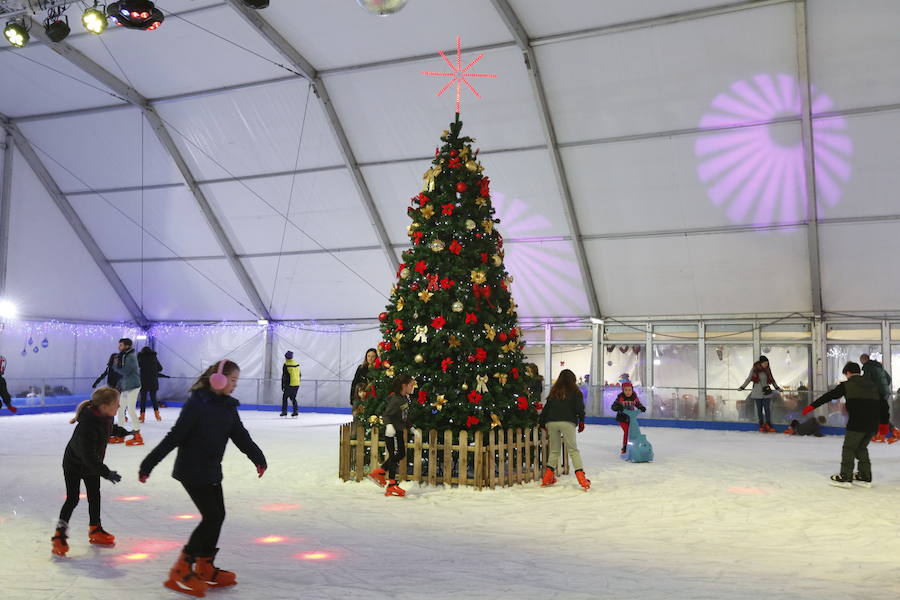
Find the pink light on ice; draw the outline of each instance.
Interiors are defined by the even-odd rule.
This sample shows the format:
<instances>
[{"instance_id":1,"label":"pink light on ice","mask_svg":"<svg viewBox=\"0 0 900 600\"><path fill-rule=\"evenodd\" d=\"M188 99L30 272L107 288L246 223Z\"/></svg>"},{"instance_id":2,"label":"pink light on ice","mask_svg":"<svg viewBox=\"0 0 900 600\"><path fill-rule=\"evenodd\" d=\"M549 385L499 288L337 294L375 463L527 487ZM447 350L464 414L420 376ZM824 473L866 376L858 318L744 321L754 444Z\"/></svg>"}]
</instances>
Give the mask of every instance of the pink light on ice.
<instances>
[{"instance_id":1,"label":"pink light on ice","mask_svg":"<svg viewBox=\"0 0 900 600\"><path fill-rule=\"evenodd\" d=\"M707 194L714 205L723 207L731 221L761 225L802 221L810 217L804 167L804 155L798 122L773 124L769 121L787 117L798 118L802 109L799 84L794 76L761 74L750 79L735 82L728 91L715 97L700 123L701 128L712 130L740 125L747 126L703 134L695 143L695 154L700 160L697 170L700 179L707 187ZM813 151L817 196L829 206L837 204L851 175L849 160L853 150L852 142L846 133L847 123L844 117L813 118ZM813 88L810 92L813 116L833 109L833 100Z\"/></svg>"}]
</instances>

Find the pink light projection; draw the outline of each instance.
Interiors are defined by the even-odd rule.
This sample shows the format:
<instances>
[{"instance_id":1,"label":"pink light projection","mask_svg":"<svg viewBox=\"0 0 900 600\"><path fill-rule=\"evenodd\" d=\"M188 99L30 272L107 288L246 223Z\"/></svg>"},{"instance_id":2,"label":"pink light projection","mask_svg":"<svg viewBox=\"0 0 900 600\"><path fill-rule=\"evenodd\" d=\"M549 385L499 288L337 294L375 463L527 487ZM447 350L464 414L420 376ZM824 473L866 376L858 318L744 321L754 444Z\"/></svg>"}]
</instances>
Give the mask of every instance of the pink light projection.
<instances>
[{"instance_id":1,"label":"pink light projection","mask_svg":"<svg viewBox=\"0 0 900 600\"><path fill-rule=\"evenodd\" d=\"M732 493L742 495L768 495L769 491L760 488L748 487L731 487L726 490Z\"/></svg>"},{"instance_id":2,"label":"pink light projection","mask_svg":"<svg viewBox=\"0 0 900 600\"><path fill-rule=\"evenodd\" d=\"M285 543L291 541L289 538L282 536L274 535L271 535L259 538L254 541L258 544L267 545Z\"/></svg>"},{"instance_id":3,"label":"pink light projection","mask_svg":"<svg viewBox=\"0 0 900 600\"><path fill-rule=\"evenodd\" d=\"M125 502L134 502L146 500L148 496L122 496L114 498L115 500Z\"/></svg>"},{"instance_id":4,"label":"pink light projection","mask_svg":"<svg viewBox=\"0 0 900 600\"><path fill-rule=\"evenodd\" d=\"M294 555L295 558L308 561L329 561L337 558L336 554L330 552L318 551L314 551L310 552L305 552Z\"/></svg>"},{"instance_id":5,"label":"pink light projection","mask_svg":"<svg viewBox=\"0 0 900 600\"><path fill-rule=\"evenodd\" d=\"M200 518L200 515L194 514L180 514L178 515L174 515L169 518L179 520L196 520Z\"/></svg>"},{"instance_id":6,"label":"pink light projection","mask_svg":"<svg viewBox=\"0 0 900 600\"><path fill-rule=\"evenodd\" d=\"M506 253L504 264L513 279L512 294L519 307L519 315L534 315L581 314L585 311L587 302L571 243L557 237L546 237L547 231L552 229L551 222L522 200L508 197L500 192L491 191L491 200L495 210L495 216L501 220L498 229L506 240L529 239L528 243L510 243L503 246ZM548 294L547 289L554 289L554 294Z\"/></svg>"},{"instance_id":7,"label":"pink light projection","mask_svg":"<svg viewBox=\"0 0 900 600\"><path fill-rule=\"evenodd\" d=\"M730 221L744 223L749 220L756 225L797 223L810 217L799 123L793 122L772 125L770 121L786 117L798 118L802 110L799 83L794 76L783 74L759 74L750 79L735 82L727 92L718 95L712 100L709 112L702 117L699 127L712 130L740 125L748 126L701 135L695 143L695 154L699 159L698 176L707 187L708 198L717 206L725 206ZM846 133L847 121L842 117L814 118L818 115L832 110L835 105L830 98L813 87L811 91L813 150L817 196L831 207L840 202L843 186L851 177L850 159L854 145Z\"/></svg>"},{"instance_id":8,"label":"pink light projection","mask_svg":"<svg viewBox=\"0 0 900 600\"><path fill-rule=\"evenodd\" d=\"M261 506L259 510L277 512L295 510L300 508L300 504L270 504Z\"/></svg>"}]
</instances>

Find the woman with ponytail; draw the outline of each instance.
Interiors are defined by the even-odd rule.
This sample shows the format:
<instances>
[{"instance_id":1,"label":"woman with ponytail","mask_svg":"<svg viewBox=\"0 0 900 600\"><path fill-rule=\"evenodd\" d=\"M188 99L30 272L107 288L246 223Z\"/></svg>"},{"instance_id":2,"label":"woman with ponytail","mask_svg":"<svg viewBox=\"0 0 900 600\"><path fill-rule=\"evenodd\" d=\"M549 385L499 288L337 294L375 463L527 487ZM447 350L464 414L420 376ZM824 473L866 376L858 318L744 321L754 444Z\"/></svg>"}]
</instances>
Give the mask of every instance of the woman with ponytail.
<instances>
[{"instance_id":1,"label":"woman with ponytail","mask_svg":"<svg viewBox=\"0 0 900 600\"><path fill-rule=\"evenodd\" d=\"M55 535L51 538L53 555L65 556L68 550L68 523L79 500L81 482L84 481L89 508L89 542L96 545L113 546L116 538L102 529L100 518L100 478L106 478L114 484L121 480L121 476L107 467L103 462L109 436L123 436L131 433L112 423L119 408L119 392L113 388L103 387L94 391L90 399L80 403L70 423L77 424L65 451L63 459L63 471L66 488L66 499L61 509Z\"/></svg>"},{"instance_id":2,"label":"woman with ponytail","mask_svg":"<svg viewBox=\"0 0 900 600\"><path fill-rule=\"evenodd\" d=\"M267 467L266 459L242 423L237 408L240 402L231 396L238 383L240 370L237 364L229 360L222 360L208 368L192 386L190 397L184 405L177 421L167 435L141 463L139 471L139 481L146 482L155 466L173 450L178 449L172 476L181 483L201 514L201 520L169 573L169 579L163 584L168 588L201 598L208 587L225 587L237 584L235 573L216 568L213 562L218 550L217 545L225 515L225 508L222 484L222 460L229 438L255 464L258 476L262 477Z\"/></svg>"}]
</instances>

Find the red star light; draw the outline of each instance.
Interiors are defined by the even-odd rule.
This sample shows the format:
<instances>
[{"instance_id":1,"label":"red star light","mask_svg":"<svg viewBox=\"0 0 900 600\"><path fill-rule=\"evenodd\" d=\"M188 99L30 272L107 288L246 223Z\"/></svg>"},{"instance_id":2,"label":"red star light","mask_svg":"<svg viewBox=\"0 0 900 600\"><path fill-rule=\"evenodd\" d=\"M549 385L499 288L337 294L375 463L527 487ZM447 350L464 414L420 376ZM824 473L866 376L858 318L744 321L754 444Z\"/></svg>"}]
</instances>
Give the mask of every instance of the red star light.
<instances>
[{"instance_id":1,"label":"red star light","mask_svg":"<svg viewBox=\"0 0 900 600\"><path fill-rule=\"evenodd\" d=\"M461 62L461 48L460 37L456 36L456 43L457 50L456 55L456 66L448 59L443 50L438 51L440 55L451 69L451 72L421 72L425 75L442 76L451 78L447 83L436 95L441 96L451 85L456 84L456 113L460 112L461 87L464 83L478 99L482 98L477 91L467 80L468 77L477 77L496 78L497 74L490 74L470 73L469 69L477 63L484 55L483 53L479 55L467 65L463 68Z\"/></svg>"}]
</instances>

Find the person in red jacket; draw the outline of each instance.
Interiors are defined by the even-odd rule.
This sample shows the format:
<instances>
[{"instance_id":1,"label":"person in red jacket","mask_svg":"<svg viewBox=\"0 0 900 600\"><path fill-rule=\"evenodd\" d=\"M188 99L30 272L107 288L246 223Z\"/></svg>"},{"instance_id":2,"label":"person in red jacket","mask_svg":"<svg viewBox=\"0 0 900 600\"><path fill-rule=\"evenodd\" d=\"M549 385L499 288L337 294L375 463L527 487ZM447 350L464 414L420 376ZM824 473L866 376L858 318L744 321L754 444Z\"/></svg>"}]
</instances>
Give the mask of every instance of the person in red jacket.
<instances>
[{"instance_id":1,"label":"person in red jacket","mask_svg":"<svg viewBox=\"0 0 900 600\"><path fill-rule=\"evenodd\" d=\"M625 410L632 410L636 409L646 413L646 409L633 390L633 384L629 381L622 383L622 391L611 405L612 410L616 411L616 420L620 425L623 430L623 443L621 451L623 455L626 451L629 430L630 417L622 412Z\"/></svg>"},{"instance_id":2,"label":"person in red jacket","mask_svg":"<svg viewBox=\"0 0 900 600\"><path fill-rule=\"evenodd\" d=\"M121 480L121 476L107 467L103 461L110 434L126 436L129 432L113 424L113 419L119 408L119 394L117 390L107 387L102 387L93 392L91 398L81 403L76 410L75 417L69 422L77 425L65 450L63 461L63 470L66 487L66 499L60 512L55 535L51 538L53 555L65 556L68 551L68 523L75 508L79 502L81 482L84 481L89 509L89 542L96 545L113 546L116 538L102 528L100 517L101 498L100 493L100 478L106 478L114 484Z\"/></svg>"}]
</instances>

